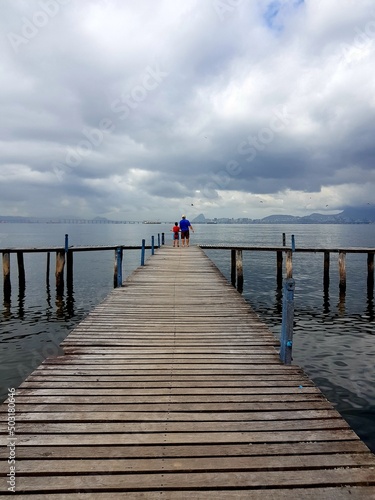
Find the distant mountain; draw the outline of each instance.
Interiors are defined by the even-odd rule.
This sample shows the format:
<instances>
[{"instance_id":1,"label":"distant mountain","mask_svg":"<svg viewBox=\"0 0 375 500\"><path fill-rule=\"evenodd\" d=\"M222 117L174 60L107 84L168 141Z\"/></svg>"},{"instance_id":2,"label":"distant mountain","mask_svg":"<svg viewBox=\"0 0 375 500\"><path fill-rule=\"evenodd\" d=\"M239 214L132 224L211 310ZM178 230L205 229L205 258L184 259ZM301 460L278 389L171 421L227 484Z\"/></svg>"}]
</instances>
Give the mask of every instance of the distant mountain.
<instances>
[{"instance_id":1,"label":"distant mountain","mask_svg":"<svg viewBox=\"0 0 375 500\"><path fill-rule=\"evenodd\" d=\"M205 217L203 213L200 214L191 221L194 223L199 223L203 224L207 223L230 224L327 224L371 224L375 223L375 206L369 205L362 207L346 207L342 212L332 215L313 213L307 216L298 216L278 214L268 216L261 219L239 218L221 218L209 219ZM81 222L85 220L75 216L68 216L46 218L40 217L4 216L0 216L0 223L19 223L72 222L76 221ZM90 224L92 220L97 223L120 223L126 221L111 221L104 217L97 217L86 221Z\"/></svg>"},{"instance_id":2,"label":"distant mountain","mask_svg":"<svg viewBox=\"0 0 375 500\"><path fill-rule=\"evenodd\" d=\"M205 223L206 221L206 219L204 215L202 214L200 214L191 221L194 223Z\"/></svg>"},{"instance_id":3,"label":"distant mountain","mask_svg":"<svg viewBox=\"0 0 375 500\"><path fill-rule=\"evenodd\" d=\"M375 206L366 206L364 207L351 207L345 208L343 212L339 215L341 219L356 222L362 221L363 222L375 222Z\"/></svg>"}]
</instances>

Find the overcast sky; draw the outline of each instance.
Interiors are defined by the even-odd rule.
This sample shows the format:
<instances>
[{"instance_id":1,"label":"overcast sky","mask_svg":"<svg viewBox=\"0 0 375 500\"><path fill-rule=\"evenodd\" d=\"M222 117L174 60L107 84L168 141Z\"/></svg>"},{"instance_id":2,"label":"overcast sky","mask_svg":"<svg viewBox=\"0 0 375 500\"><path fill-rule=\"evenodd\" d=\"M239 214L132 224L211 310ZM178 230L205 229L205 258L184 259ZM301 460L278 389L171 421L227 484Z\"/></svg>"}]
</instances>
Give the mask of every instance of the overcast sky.
<instances>
[{"instance_id":1,"label":"overcast sky","mask_svg":"<svg viewBox=\"0 0 375 500\"><path fill-rule=\"evenodd\" d=\"M367 0L1 0L0 89L0 215L70 215L132 220L154 219L175 220L184 212L191 218L202 212L207 217L262 217L272 214L338 213L343 207L374 204L375 176L375 1Z\"/></svg>"}]
</instances>

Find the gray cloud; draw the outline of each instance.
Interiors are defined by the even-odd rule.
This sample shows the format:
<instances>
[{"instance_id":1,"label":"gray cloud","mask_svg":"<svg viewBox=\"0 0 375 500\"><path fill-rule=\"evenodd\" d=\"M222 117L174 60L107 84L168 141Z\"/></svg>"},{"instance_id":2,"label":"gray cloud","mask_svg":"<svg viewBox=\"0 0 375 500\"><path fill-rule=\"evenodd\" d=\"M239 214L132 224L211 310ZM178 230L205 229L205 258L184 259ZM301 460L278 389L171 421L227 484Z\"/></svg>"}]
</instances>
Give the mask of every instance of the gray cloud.
<instances>
[{"instance_id":1,"label":"gray cloud","mask_svg":"<svg viewBox=\"0 0 375 500\"><path fill-rule=\"evenodd\" d=\"M367 198L374 188L375 79L373 74L375 43L375 10L370 1L312 0L205 1L191 0L184 2L142 0L130 5L114 0L75 1L71 0L3 0L0 24L2 80L0 91L1 134L0 181L0 214L42 215L48 205L50 215L105 216L122 219L137 213L140 218L169 218L171 206L188 204L193 200L209 217L218 213L236 217L243 216L245 202L255 217L279 212L300 214L324 210L329 196L332 211ZM267 205L259 207L259 194L267 198ZM312 199L308 206L300 200Z\"/></svg>"}]
</instances>

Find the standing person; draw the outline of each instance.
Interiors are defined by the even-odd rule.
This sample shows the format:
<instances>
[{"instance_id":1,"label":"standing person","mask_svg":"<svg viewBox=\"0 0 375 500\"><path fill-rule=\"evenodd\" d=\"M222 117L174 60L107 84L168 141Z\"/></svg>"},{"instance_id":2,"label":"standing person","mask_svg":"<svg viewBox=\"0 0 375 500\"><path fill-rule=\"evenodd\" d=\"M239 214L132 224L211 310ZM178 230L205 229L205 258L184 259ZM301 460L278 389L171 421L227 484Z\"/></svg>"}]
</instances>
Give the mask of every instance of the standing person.
<instances>
[{"instance_id":1,"label":"standing person","mask_svg":"<svg viewBox=\"0 0 375 500\"><path fill-rule=\"evenodd\" d=\"M180 228L177 221L171 230L172 232L173 230L173 247L179 247L179 236Z\"/></svg>"},{"instance_id":2,"label":"standing person","mask_svg":"<svg viewBox=\"0 0 375 500\"><path fill-rule=\"evenodd\" d=\"M185 240L187 245L185 246L189 246L189 227L194 233L194 230L190 222L186 217L185 215L182 215L182 218L179 224L180 226L182 247L184 247L185 245Z\"/></svg>"}]
</instances>

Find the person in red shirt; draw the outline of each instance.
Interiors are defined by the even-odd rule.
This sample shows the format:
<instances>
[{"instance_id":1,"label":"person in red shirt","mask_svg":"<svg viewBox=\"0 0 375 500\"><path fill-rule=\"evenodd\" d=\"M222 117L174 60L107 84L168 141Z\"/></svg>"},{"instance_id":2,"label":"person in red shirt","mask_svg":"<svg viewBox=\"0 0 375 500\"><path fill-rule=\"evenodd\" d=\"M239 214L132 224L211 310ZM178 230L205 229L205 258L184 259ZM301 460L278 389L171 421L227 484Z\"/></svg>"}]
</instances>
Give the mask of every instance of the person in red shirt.
<instances>
[{"instance_id":1,"label":"person in red shirt","mask_svg":"<svg viewBox=\"0 0 375 500\"><path fill-rule=\"evenodd\" d=\"M175 224L171 230L172 232L173 230L173 247L179 247L179 236L180 228L178 222L175 222Z\"/></svg>"}]
</instances>

